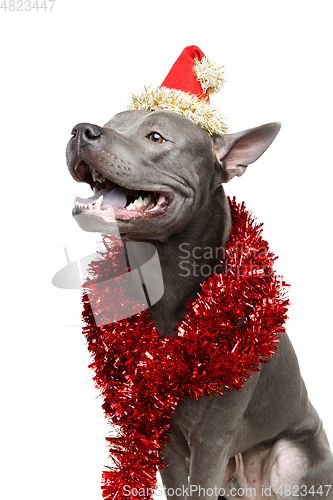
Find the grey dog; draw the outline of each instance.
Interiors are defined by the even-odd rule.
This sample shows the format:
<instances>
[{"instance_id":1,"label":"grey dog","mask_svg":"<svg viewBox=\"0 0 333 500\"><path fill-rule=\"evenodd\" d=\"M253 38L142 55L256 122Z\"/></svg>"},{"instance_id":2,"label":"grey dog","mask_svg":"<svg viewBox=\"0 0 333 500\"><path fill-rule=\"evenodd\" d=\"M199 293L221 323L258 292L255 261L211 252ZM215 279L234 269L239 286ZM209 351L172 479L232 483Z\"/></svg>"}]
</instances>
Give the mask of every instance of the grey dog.
<instances>
[{"instance_id":1,"label":"grey dog","mask_svg":"<svg viewBox=\"0 0 333 500\"><path fill-rule=\"evenodd\" d=\"M150 242L156 246L162 270L165 291L162 299L148 309L162 336L175 335L174 327L187 313L186 305L197 296L204 277L196 272L182 272L180 246L185 243L187 252L199 268L207 264L213 269L221 260L220 252L199 255L198 248L224 249L232 225L229 207L222 185L233 177L242 175L248 166L260 157L274 139L280 128L279 123L271 123L234 134L212 136L183 116L164 110L149 111L134 110L120 113L102 127L85 123L75 125L67 149L67 164L73 179L90 184L95 194L75 207L73 213L83 230L111 234L114 221L107 215L112 206L120 236L125 240ZM333 500L333 458L321 420L309 400L293 348L286 334L281 334L278 353L249 378L242 389L226 392L223 397L188 398L180 402L172 416L170 441L163 451L169 467L161 472L164 485L174 498L216 498L221 491L226 498L259 498L288 499L297 496L308 498L321 497ZM191 251L196 248L195 259Z\"/></svg>"}]
</instances>

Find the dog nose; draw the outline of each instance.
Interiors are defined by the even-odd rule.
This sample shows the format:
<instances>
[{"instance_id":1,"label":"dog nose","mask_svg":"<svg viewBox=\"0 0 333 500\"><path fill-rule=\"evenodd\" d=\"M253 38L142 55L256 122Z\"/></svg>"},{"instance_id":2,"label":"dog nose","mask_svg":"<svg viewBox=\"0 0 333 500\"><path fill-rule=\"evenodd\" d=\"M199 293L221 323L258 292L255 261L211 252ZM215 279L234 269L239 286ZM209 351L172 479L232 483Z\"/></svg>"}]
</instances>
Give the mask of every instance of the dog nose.
<instances>
[{"instance_id":1,"label":"dog nose","mask_svg":"<svg viewBox=\"0 0 333 500\"><path fill-rule=\"evenodd\" d=\"M76 138L76 139L80 138L81 144L84 143L91 142L96 140L103 134L99 126L88 123L80 123L76 125L75 125L71 132L73 137L71 138Z\"/></svg>"}]
</instances>

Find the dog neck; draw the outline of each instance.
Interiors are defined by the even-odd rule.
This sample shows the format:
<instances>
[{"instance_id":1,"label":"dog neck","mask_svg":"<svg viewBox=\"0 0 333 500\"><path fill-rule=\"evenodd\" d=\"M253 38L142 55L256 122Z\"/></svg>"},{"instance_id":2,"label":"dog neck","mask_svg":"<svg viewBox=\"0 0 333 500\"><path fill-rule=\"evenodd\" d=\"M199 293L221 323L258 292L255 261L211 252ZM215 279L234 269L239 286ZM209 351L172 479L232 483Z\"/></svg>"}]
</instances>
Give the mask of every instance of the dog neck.
<instances>
[{"instance_id":1,"label":"dog neck","mask_svg":"<svg viewBox=\"0 0 333 500\"><path fill-rule=\"evenodd\" d=\"M222 272L221 260L224 256L224 248L228 239L231 226L231 218L229 205L221 185L216 191L194 221L182 232L174 235L163 243L155 243L158 253L162 271L164 286L164 293L162 298L155 304L149 307L150 314L161 336L176 336L175 325L181 322L187 313L187 304L195 299L201 284L212 272Z\"/></svg>"}]
</instances>

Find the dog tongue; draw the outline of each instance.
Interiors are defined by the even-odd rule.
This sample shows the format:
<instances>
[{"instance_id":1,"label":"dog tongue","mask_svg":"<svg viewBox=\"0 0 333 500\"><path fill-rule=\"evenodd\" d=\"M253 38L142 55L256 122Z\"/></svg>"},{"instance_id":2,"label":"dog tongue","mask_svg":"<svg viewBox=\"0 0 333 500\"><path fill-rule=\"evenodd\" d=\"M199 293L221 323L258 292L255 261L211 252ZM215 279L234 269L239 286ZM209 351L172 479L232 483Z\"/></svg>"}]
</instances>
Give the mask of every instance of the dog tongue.
<instances>
[{"instance_id":1,"label":"dog tongue","mask_svg":"<svg viewBox=\"0 0 333 500\"><path fill-rule=\"evenodd\" d=\"M85 199L77 197L77 202L82 204L86 204L88 205L97 201L103 195L102 209L106 209L111 207L122 208L126 207L127 199L124 193L122 188L118 187L112 189L105 189L101 190L93 196Z\"/></svg>"},{"instance_id":2,"label":"dog tongue","mask_svg":"<svg viewBox=\"0 0 333 500\"><path fill-rule=\"evenodd\" d=\"M111 190L106 194L104 196L103 194L102 209L112 207L120 208L124 208L126 206L127 200L126 195L123 193L121 188L115 188Z\"/></svg>"}]
</instances>

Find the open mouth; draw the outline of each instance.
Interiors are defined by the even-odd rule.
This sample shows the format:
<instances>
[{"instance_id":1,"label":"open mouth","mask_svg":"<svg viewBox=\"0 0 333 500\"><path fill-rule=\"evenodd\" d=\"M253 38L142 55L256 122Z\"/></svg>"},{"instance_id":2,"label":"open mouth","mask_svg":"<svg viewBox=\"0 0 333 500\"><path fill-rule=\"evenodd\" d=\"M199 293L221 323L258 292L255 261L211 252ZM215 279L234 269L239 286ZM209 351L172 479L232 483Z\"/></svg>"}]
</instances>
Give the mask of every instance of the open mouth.
<instances>
[{"instance_id":1,"label":"open mouth","mask_svg":"<svg viewBox=\"0 0 333 500\"><path fill-rule=\"evenodd\" d=\"M157 216L166 210L171 203L173 198L172 193L168 192L161 192L137 190L130 189L119 185L108 179L93 167L79 158L74 167L75 178L80 182L85 182L89 184L93 190L94 196L87 198L76 197L74 212L76 215L85 211L94 211L106 216L114 214L116 219L130 219Z\"/></svg>"}]
</instances>

